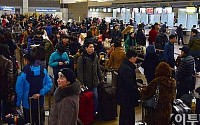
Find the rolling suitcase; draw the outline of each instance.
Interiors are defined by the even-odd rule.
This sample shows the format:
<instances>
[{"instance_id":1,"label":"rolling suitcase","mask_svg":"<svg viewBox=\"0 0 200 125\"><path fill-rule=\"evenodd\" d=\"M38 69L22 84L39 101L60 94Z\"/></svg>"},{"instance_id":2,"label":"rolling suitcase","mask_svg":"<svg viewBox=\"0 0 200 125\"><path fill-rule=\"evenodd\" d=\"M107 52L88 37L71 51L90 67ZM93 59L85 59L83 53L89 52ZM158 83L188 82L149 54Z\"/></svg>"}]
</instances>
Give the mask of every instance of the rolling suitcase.
<instances>
[{"instance_id":1,"label":"rolling suitcase","mask_svg":"<svg viewBox=\"0 0 200 125\"><path fill-rule=\"evenodd\" d=\"M187 114L191 113L191 108L190 108L180 99L175 99L173 102L172 110L173 114L171 118L171 123L174 123L176 125L183 125L184 122L186 124L184 125L188 125L190 124L186 122L187 118ZM178 115L180 116L178 117L185 118L185 121L182 120L179 122L180 121L176 121L177 114Z\"/></svg>"},{"instance_id":2,"label":"rolling suitcase","mask_svg":"<svg viewBox=\"0 0 200 125\"><path fill-rule=\"evenodd\" d=\"M117 112L116 95L116 88L104 83L105 84L100 84L98 87L98 100L99 98L98 113L99 117L104 120L114 120L117 116Z\"/></svg>"},{"instance_id":3,"label":"rolling suitcase","mask_svg":"<svg viewBox=\"0 0 200 125\"><path fill-rule=\"evenodd\" d=\"M29 97L30 113L30 125L34 125L33 120L32 113L32 109L31 111L32 107L32 99L35 99L33 97ZM41 125L42 125L41 119L41 115L40 102L38 97L37 101L38 99L37 103L38 101L38 109L37 107L38 111L38 124ZM36 125L37 125L37 124L36 123Z\"/></svg>"},{"instance_id":4,"label":"rolling suitcase","mask_svg":"<svg viewBox=\"0 0 200 125\"><path fill-rule=\"evenodd\" d=\"M90 124L94 122L94 105L93 96L94 96L93 92L84 92L80 95L79 108L79 119L84 123L82 124L86 125Z\"/></svg>"},{"instance_id":5,"label":"rolling suitcase","mask_svg":"<svg viewBox=\"0 0 200 125\"><path fill-rule=\"evenodd\" d=\"M186 113L190 113L191 111L191 109L180 99L175 99L173 103L173 113L183 113L181 114Z\"/></svg>"}]
</instances>

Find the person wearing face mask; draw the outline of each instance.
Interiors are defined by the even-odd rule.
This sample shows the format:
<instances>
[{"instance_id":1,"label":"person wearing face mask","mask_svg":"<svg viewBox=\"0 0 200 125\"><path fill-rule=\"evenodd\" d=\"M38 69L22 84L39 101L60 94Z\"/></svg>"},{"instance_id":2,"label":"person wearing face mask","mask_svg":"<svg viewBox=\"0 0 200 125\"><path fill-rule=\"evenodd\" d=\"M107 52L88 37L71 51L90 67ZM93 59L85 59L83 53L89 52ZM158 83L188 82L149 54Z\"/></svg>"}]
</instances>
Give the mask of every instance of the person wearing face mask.
<instances>
[{"instance_id":1,"label":"person wearing face mask","mask_svg":"<svg viewBox=\"0 0 200 125\"><path fill-rule=\"evenodd\" d=\"M54 97L54 102L52 106L51 107L49 119L49 125L77 125L78 116L79 108L79 103L80 85L81 85L79 81L76 81L75 76L73 71L67 68L64 68L59 71L58 76L57 83L58 81L58 87L55 92Z\"/></svg>"},{"instance_id":2,"label":"person wearing face mask","mask_svg":"<svg viewBox=\"0 0 200 125\"><path fill-rule=\"evenodd\" d=\"M134 32L132 32L128 35L127 40L126 38L124 45L125 43L125 51L127 52L129 48L134 47L138 46L137 45L137 42L136 41Z\"/></svg>"}]
</instances>

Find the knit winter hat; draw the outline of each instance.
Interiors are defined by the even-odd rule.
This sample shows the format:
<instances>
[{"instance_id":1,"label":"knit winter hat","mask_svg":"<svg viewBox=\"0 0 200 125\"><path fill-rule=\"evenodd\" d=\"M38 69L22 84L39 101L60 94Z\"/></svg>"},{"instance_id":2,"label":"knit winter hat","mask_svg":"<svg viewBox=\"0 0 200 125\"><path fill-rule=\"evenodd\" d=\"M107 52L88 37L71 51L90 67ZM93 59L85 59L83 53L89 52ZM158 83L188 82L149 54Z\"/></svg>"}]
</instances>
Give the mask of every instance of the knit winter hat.
<instances>
[{"instance_id":1,"label":"knit winter hat","mask_svg":"<svg viewBox=\"0 0 200 125\"><path fill-rule=\"evenodd\" d=\"M66 77L67 81L68 81L72 84L76 81L74 72L70 69L68 68L64 68L59 71Z\"/></svg>"}]
</instances>

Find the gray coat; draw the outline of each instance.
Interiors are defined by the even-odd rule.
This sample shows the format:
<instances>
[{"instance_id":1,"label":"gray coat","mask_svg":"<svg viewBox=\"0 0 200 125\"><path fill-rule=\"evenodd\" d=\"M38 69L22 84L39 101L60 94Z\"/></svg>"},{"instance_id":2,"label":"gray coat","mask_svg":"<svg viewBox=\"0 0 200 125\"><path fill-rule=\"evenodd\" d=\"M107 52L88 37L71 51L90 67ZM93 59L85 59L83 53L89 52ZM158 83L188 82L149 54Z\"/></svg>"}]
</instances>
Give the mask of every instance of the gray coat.
<instances>
[{"instance_id":1,"label":"gray coat","mask_svg":"<svg viewBox=\"0 0 200 125\"><path fill-rule=\"evenodd\" d=\"M50 112L49 121L49 125L77 125L78 116L79 110L79 102L80 86L80 82L74 82L73 84L68 86L64 88L63 89L59 88L55 91L54 98L54 102L51 108Z\"/></svg>"},{"instance_id":2,"label":"gray coat","mask_svg":"<svg viewBox=\"0 0 200 125\"><path fill-rule=\"evenodd\" d=\"M97 87L98 83L102 80L102 76L99 64L98 56L94 53L95 54L94 57L95 55L93 62L87 55L87 53L83 53L83 55L82 55L78 58L77 67L77 76L79 81L89 88L93 88Z\"/></svg>"}]
</instances>

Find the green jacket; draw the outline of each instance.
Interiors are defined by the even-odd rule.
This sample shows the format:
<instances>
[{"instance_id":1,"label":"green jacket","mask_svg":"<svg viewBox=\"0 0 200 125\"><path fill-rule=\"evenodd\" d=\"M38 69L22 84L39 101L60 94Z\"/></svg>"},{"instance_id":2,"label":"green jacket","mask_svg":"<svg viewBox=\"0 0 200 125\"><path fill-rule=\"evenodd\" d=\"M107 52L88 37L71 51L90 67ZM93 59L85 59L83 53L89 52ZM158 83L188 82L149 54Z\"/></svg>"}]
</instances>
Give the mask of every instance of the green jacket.
<instances>
[{"instance_id":1,"label":"green jacket","mask_svg":"<svg viewBox=\"0 0 200 125\"><path fill-rule=\"evenodd\" d=\"M137 46L137 43L135 37L134 39L130 39L130 37L129 35L125 41L124 46L125 44L125 51L127 52L129 48L133 46Z\"/></svg>"},{"instance_id":2,"label":"green jacket","mask_svg":"<svg viewBox=\"0 0 200 125\"><path fill-rule=\"evenodd\" d=\"M78 59L77 64L77 77L80 82L89 88L94 88L98 86L99 81L103 80L102 79L102 75L100 67L99 62L98 56L94 53L95 54L94 57L95 55L93 62L87 55L85 51Z\"/></svg>"},{"instance_id":3,"label":"green jacket","mask_svg":"<svg viewBox=\"0 0 200 125\"><path fill-rule=\"evenodd\" d=\"M190 51L199 50L200 50L200 38L198 39L191 39L188 44L188 46L190 49Z\"/></svg>"}]
</instances>

